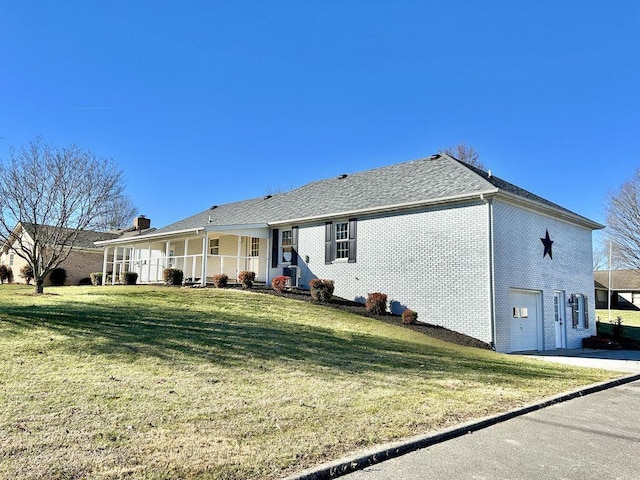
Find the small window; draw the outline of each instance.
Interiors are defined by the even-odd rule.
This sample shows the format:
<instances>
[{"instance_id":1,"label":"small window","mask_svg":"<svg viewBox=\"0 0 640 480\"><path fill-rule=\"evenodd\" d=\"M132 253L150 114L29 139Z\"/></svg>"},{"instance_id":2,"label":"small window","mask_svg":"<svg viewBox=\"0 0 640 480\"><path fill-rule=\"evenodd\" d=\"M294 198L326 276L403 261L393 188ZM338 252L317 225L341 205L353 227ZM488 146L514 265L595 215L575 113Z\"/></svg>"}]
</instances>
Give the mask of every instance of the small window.
<instances>
[{"instance_id":1,"label":"small window","mask_svg":"<svg viewBox=\"0 0 640 480\"><path fill-rule=\"evenodd\" d=\"M12 253L10 254L9 255L9 266L13 266L14 264L14 254Z\"/></svg>"},{"instance_id":2,"label":"small window","mask_svg":"<svg viewBox=\"0 0 640 480\"><path fill-rule=\"evenodd\" d=\"M336 242L336 258L349 258L349 224L346 222L343 223L336 223L335 228L336 234L335 238Z\"/></svg>"},{"instance_id":3,"label":"small window","mask_svg":"<svg viewBox=\"0 0 640 480\"><path fill-rule=\"evenodd\" d=\"M282 233L282 239L281 243L282 247L282 261L286 263L291 262L292 256L292 241L293 239L292 234L292 230L283 230Z\"/></svg>"},{"instance_id":4,"label":"small window","mask_svg":"<svg viewBox=\"0 0 640 480\"><path fill-rule=\"evenodd\" d=\"M252 239L251 237L251 243L250 256L253 257L258 257L259 255L259 251L260 239L258 238L253 237Z\"/></svg>"},{"instance_id":5,"label":"small window","mask_svg":"<svg viewBox=\"0 0 640 480\"><path fill-rule=\"evenodd\" d=\"M520 309L517 307L513 307L513 312L512 314L513 318L520 318Z\"/></svg>"},{"instance_id":6,"label":"small window","mask_svg":"<svg viewBox=\"0 0 640 480\"><path fill-rule=\"evenodd\" d=\"M215 238L217 239L210 239L209 246L209 251L210 255L219 255L219 239Z\"/></svg>"},{"instance_id":7,"label":"small window","mask_svg":"<svg viewBox=\"0 0 640 480\"><path fill-rule=\"evenodd\" d=\"M572 320L573 328L578 328L589 329L588 303L588 297L584 295L580 294L574 294L570 300L572 308Z\"/></svg>"}]
</instances>

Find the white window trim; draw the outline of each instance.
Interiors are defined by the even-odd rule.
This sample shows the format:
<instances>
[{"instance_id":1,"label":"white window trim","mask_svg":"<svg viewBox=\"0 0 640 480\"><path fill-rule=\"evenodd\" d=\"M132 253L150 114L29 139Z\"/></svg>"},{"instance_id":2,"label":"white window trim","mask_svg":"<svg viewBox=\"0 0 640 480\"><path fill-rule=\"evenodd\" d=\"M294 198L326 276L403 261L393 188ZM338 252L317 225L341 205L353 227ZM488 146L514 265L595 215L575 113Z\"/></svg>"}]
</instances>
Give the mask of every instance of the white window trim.
<instances>
[{"instance_id":1,"label":"white window trim","mask_svg":"<svg viewBox=\"0 0 640 480\"><path fill-rule=\"evenodd\" d=\"M220 239L218 238L211 238L213 239L209 239L209 255L219 255L220 247ZM215 248L217 251L216 253L212 253ZM218 242L216 243L214 245L214 242Z\"/></svg>"}]
</instances>

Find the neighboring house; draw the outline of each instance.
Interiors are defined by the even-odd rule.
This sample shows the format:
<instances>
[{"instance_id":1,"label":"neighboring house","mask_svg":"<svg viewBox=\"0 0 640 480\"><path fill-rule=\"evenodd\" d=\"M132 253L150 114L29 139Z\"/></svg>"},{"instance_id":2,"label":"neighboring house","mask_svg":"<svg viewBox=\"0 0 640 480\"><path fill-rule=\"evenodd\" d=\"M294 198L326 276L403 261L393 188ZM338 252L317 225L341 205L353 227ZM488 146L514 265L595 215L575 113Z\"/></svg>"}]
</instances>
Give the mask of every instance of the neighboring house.
<instances>
[{"instance_id":1,"label":"neighboring house","mask_svg":"<svg viewBox=\"0 0 640 480\"><path fill-rule=\"evenodd\" d=\"M611 308L616 309L631 309L636 310L640 309L640 270L611 270ZM604 271L594 271L594 277L596 308L604 309L608 308L609 276L609 270Z\"/></svg>"},{"instance_id":2,"label":"neighboring house","mask_svg":"<svg viewBox=\"0 0 640 480\"><path fill-rule=\"evenodd\" d=\"M66 285L75 285L87 281L91 272L101 272L103 268L103 253L101 247L96 247L94 242L114 239L132 235L141 231L137 226L138 222L142 222L146 232L151 231L148 219L139 216L134 223L134 227L111 232L80 231L70 254L58 267L65 269L67 276ZM28 265L26 261L15 252L19 247L18 237L26 244L33 245L34 227L31 223L21 222L14 228L9 242L5 243L0 250L0 263L9 266L12 270L14 283L26 283L25 279L21 277L20 271L23 266ZM50 284L47 278L44 284ZM48 226L45 228L58 228Z\"/></svg>"},{"instance_id":3,"label":"neighboring house","mask_svg":"<svg viewBox=\"0 0 640 480\"><path fill-rule=\"evenodd\" d=\"M187 279L206 285L214 274L225 273L233 280L242 269L256 271L258 281L269 283L276 275L291 275L293 284L305 289L312 278L334 279L336 296L363 301L369 292L387 293L392 311L398 313L409 307L419 313L419 320L452 329L493 344L498 351L542 350L563 347L580 347L582 338L595 334L592 258L592 231L603 226L445 154L314 182L285 193L216 206L143 236L98 242L104 249L104 272L137 271L140 282L160 282L163 269L170 266L182 269Z\"/></svg>"}]
</instances>

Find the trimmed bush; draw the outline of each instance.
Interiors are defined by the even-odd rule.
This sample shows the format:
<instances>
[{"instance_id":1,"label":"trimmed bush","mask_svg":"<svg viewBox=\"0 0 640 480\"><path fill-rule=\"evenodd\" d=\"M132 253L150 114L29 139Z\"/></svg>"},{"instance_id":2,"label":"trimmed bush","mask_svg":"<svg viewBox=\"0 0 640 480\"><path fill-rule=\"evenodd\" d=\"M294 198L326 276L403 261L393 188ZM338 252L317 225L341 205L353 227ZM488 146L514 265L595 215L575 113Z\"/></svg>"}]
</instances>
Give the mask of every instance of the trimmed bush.
<instances>
[{"instance_id":1,"label":"trimmed bush","mask_svg":"<svg viewBox=\"0 0 640 480\"><path fill-rule=\"evenodd\" d=\"M29 264L23 266L20 270L20 276L25 280L27 284L30 284L34 277L34 273L32 268Z\"/></svg>"},{"instance_id":2,"label":"trimmed bush","mask_svg":"<svg viewBox=\"0 0 640 480\"><path fill-rule=\"evenodd\" d=\"M415 324L417 321L418 316L417 312L414 311L409 309L406 309L402 314L402 320L404 324Z\"/></svg>"},{"instance_id":3,"label":"trimmed bush","mask_svg":"<svg viewBox=\"0 0 640 480\"><path fill-rule=\"evenodd\" d=\"M309 283L311 297L313 301L328 303L332 298L334 290L334 281L326 279L312 279Z\"/></svg>"},{"instance_id":4,"label":"trimmed bush","mask_svg":"<svg viewBox=\"0 0 640 480\"><path fill-rule=\"evenodd\" d=\"M138 275L136 272L128 271L120 275L120 283L126 285L135 285L137 282Z\"/></svg>"},{"instance_id":5,"label":"trimmed bush","mask_svg":"<svg viewBox=\"0 0 640 480\"><path fill-rule=\"evenodd\" d=\"M102 285L103 272L91 272L90 275L91 283L94 285Z\"/></svg>"},{"instance_id":6,"label":"trimmed bush","mask_svg":"<svg viewBox=\"0 0 640 480\"><path fill-rule=\"evenodd\" d=\"M57 267L52 269L49 273L49 279L52 285L57 286L62 286L65 284L67 277L67 273L65 269L60 267Z\"/></svg>"},{"instance_id":7,"label":"trimmed bush","mask_svg":"<svg viewBox=\"0 0 640 480\"><path fill-rule=\"evenodd\" d=\"M375 292L373 293L369 293L366 300L365 308L368 312L379 315L386 313L387 305L387 295L379 292Z\"/></svg>"},{"instance_id":8,"label":"trimmed bush","mask_svg":"<svg viewBox=\"0 0 640 480\"><path fill-rule=\"evenodd\" d=\"M228 282L228 276L225 274L218 274L213 276L213 283L216 288L223 288L227 286Z\"/></svg>"},{"instance_id":9,"label":"trimmed bush","mask_svg":"<svg viewBox=\"0 0 640 480\"><path fill-rule=\"evenodd\" d=\"M11 267L9 267L5 265L0 265L0 283L4 283L6 280L8 284L12 281L13 275Z\"/></svg>"},{"instance_id":10,"label":"trimmed bush","mask_svg":"<svg viewBox=\"0 0 640 480\"><path fill-rule=\"evenodd\" d=\"M183 281L183 271L179 269L173 268L167 268L163 270L163 279L165 285L181 285Z\"/></svg>"},{"instance_id":11,"label":"trimmed bush","mask_svg":"<svg viewBox=\"0 0 640 480\"><path fill-rule=\"evenodd\" d=\"M273 289L274 290L279 293L282 293L290 281L290 277L288 276L280 275L275 277L272 281L271 285Z\"/></svg>"},{"instance_id":12,"label":"trimmed bush","mask_svg":"<svg viewBox=\"0 0 640 480\"><path fill-rule=\"evenodd\" d=\"M238 276L238 279L242 285L243 290L244 289L248 289L252 287L255 280L255 276L256 276L255 272L249 271L241 271Z\"/></svg>"}]
</instances>

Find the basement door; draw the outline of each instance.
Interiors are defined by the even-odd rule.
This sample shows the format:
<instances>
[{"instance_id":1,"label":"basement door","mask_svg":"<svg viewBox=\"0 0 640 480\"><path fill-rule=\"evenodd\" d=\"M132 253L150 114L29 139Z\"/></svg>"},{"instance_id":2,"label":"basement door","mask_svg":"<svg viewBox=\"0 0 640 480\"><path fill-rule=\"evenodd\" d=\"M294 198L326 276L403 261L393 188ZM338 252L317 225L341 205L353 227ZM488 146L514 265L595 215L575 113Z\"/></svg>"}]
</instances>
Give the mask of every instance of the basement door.
<instances>
[{"instance_id":1,"label":"basement door","mask_svg":"<svg viewBox=\"0 0 640 480\"><path fill-rule=\"evenodd\" d=\"M519 351L540 350L539 340L541 331L541 309L540 305L541 293L536 291L520 290L510 289L511 319L511 351Z\"/></svg>"}]
</instances>

